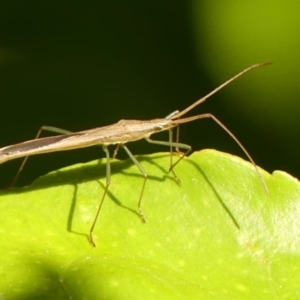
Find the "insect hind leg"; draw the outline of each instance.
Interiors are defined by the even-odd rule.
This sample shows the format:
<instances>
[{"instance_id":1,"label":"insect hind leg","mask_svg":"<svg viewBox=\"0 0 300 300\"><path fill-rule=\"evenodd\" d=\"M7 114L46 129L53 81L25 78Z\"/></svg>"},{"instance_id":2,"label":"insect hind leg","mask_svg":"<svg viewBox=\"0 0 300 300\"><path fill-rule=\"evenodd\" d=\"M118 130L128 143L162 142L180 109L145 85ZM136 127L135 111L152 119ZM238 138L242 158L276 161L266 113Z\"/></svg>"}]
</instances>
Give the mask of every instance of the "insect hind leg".
<instances>
[{"instance_id":1,"label":"insect hind leg","mask_svg":"<svg viewBox=\"0 0 300 300\"><path fill-rule=\"evenodd\" d=\"M41 126L36 136L35 135L35 139L38 139L42 133L43 131L47 131L64 135L72 133L72 132L67 130L51 126ZM23 170L26 163L29 157L30 156L26 156L22 161L22 162L15 176L8 187L9 188L14 187L20 175Z\"/></svg>"}]
</instances>

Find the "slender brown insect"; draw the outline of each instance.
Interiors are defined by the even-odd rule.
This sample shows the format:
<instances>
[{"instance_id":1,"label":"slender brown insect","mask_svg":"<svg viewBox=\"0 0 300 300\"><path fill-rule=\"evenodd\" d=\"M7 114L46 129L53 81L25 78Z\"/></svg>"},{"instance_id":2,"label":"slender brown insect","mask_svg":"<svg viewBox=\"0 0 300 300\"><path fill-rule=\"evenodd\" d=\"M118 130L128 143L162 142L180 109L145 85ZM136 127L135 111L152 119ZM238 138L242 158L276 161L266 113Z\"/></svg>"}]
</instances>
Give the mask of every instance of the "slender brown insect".
<instances>
[{"instance_id":1,"label":"slender brown insect","mask_svg":"<svg viewBox=\"0 0 300 300\"><path fill-rule=\"evenodd\" d=\"M115 143L117 146L114 156L120 147L124 149L143 175L144 179L138 203L138 208L141 219L145 223L145 219L141 208L141 204L147 178L147 173L125 144L136 140L145 139L147 142L170 147L170 171L174 174L175 178L180 182L173 168L181 161L181 159L185 156L192 150L191 146L186 144L180 143L177 139L174 143L172 129L179 126L181 124L204 118L210 118L226 131L239 146L254 166L261 182L268 195L268 190L267 186L253 159L238 139L213 115L208 113L182 118L180 118L197 106L202 103L208 98L230 83L250 70L271 64L267 62L253 65L245 69L215 89L207 95L181 111L176 111L164 118L143 121L139 120L121 120L117 123L110 125L93 129L77 132L73 132L49 126L45 126L41 127L35 139L9 146L0 149L0 164L13 159L21 157L25 157L15 177L12 182L12 186L15 184L29 156L38 154L75 149L97 145L101 145L106 155L107 162L106 169L106 185L96 214L90 230L89 237L91 244L95 246L93 232L111 181L110 154L107 147ZM159 141L150 139L151 134L169 130L169 141ZM173 148L182 149L185 151L174 164L173 161ZM42 138L38 138L43 131L50 131L62 135Z\"/></svg>"}]
</instances>

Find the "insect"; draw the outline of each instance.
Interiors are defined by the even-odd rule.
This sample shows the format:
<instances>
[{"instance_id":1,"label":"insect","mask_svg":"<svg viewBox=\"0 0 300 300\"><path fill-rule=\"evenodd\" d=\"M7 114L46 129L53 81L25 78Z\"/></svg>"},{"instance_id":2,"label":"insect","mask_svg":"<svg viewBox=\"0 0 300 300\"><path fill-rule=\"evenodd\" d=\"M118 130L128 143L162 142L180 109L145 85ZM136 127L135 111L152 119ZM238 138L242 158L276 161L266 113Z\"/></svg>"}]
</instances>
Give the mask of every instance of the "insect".
<instances>
[{"instance_id":1,"label":"insect","mask_svg":"<svg viewBox=\"0 0 300 300\"><path fill-rule=\"evenodd\" d=\"M138 202L138 211L143 222L145 222L145 218L141 207L143 195L147 179L147 174L143 167L129 150L125 144L131 142L143 139L150 143L166 146L170 147L170 165L169 172L172 172L179 183L180 181L173 168L192 150L191 146L178 141L178 135L176 141L173 141L173 133L172 129L184 123L206 118L210 118L216 122L219 126L225 130L244 152L255 168L259 178L267 194L268 194L268 188L253 159L238 139L214 115L207 113L181 118L194 108L203 102L221 89L247 72L255 68L265 66L271 63L267 62L250 66L222 84L211 92L188 107L181 111L175 111L164 118L148 120L121 120L114 124L84 131L74 132L49 126L42 126L38 132L35 139L9 146L0 149L0 164L13 159L24 157L20 167L12 183L13 186L18 178L29 156L38 154L82 148L97 145L101 145L105 153L107 161L106 166L106 185L98 208L89 233L89 240L94 247L96 247L93 234L97 221L111 182L110 153L107 146L114 145L118 145L113 155L115 156L120 147L124 149L130 158L139 169L144 179ZM162 141L149 139L151 135L165 130L169 130L169 141ZM50 131L59 134L55 136L40 138L42 131ZM174 148L179 152L179 149L184 150L174 164L173 160Z\"/></svg>"}]
</instances>

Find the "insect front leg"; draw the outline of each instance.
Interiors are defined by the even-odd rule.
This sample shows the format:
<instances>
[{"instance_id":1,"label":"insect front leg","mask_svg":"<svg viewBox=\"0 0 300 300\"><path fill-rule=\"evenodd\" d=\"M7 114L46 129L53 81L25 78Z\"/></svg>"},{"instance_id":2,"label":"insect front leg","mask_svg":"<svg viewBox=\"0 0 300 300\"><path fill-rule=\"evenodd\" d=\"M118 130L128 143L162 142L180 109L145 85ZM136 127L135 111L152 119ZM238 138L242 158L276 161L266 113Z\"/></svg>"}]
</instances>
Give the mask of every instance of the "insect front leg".
<instances>
[{"instance_id":1,"label":"insect front leg","mask_svg":"<svg viewBox=\"0 0 300 300\"><path fill-rule=\"evenodd\" d=\"M177 110L173 112L166 116L165 119L171 120L172 118L178 114L179 114L179 110ZM179 140L180 130L179 131L179 126L180 125L176 126L176 141L178 144ZM173 136L172 138L173 132L171 128L169 131L169 141L172 142L173 140ZM175 147L177 153L182 154L182 153L179 149L179 147ZM171 147L170 151L171 153L173 152L172 145ZM171 164L172 166L172 163Z\"/></svg>"},{"instance_id":2,"label":"insect front leg","mask_svg":"<svg viewBox=\"0 0 300 300\"><path fill-rule=\"evenodd\" d=\"M191 152L192 148L191 146L186 144L177 142L173 142L173 132L171 128L169 131L169 140L168 142L164 141L153 140L148 138L145 140L148 142L154 144L166 146L169 146L171 150L170 157L170 165L169 172L171 171L173 174L175 178L180 184L182 183L180 179L177 175L174 170L174 167L187 155ZM173 162L173 151L172 149L173 147L182 149L186 150L179 158L174 164Z\"/></svg>"}]
</instances>

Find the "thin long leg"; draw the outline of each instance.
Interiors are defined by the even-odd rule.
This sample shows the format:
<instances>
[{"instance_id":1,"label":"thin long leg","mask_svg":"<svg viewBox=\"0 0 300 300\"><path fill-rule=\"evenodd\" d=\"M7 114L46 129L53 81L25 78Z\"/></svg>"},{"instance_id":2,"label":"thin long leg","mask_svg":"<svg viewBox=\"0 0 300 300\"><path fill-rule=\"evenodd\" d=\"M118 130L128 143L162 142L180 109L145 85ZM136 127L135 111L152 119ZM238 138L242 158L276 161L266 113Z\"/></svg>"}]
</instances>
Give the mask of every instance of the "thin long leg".
<instances>
[{"instance_id":1,"label":"thin long leg","mask_svg":"<svg viewBox=\"0 0 300 300\"><path fill-rule=\"evenodd\" d=\"M173 129L169 129L169 137L170 153L170 166L169 170L170 172L171 170L175 178L178 182L180 184L182 184L182 182L175 172L173 168L172 169L172 171L171 169L171 168L173 165L173 154L174 156L173 147ZM178 149L180 148L176 147L175 148L178 154ZM176 142L178 142L177 140ZM178 129L178 126L177 127Z\"/></svg>"},{"instance_id":2,"label":"thin long leg","mask_svg":"<svg viewBox=\"0 0 300 300\"><path fill-rule=\"evenodd\" d=\"M181 181L177 176L173 169L187 154L191 152L192 149L191 146L183 143L173 142L172 139L172 134L170 130L170 135L169 142L163 141L153 140L148 138L146 141L153 144L168 146L184 149L186 150L174 164L171 157L171 164L169 169L169 173L171 170L173 174L180 184L181 182Z\"/></svg>"},{"instance_id":3,"label":"thin long leg","mask_svg":"<svg viewBox=\"0 0 300 300\"><path fill-rule=\"evenodd\" d=\"M169 129L169 137L170 153L170 166L172 166L173 162L173 148L172 144L173 140L173 129ZM176 173L175 175L173 171L174 176L176 177L174 178L177 178Z\"/></svg>"},{"instance_id":4,"label":"thin long leg","mask_svg":"<svg viewBox=\"0 0 300 300\"><path fill-rule=\"evenodd\" d=\"M178 111L180 110L177 110L173 112L166 116L165 119L171 119L180 112ZM179 124L176 128L176 141L178 144L179 140L179 135L180 133L179 128ZM171 135L173 135L172 129L169 130L169 140L171 143L173 140L172 136L170 136ZM176 147L176 152L181 153L178 147ZM172 149L170 150L171 154L173 153ZM172 166L172 163L171 164Z\"/></svg>"},{"instance_id":5,"label":"thin long leg","mask_svg":"<svg viewBox=\"0 0 300 300\"><path fill-rule=\"evenodd\" d=\"M91 243L95 248L96 246L93 236L93 232L99 216L106 196L108 191L108 189L111 183L111 173L110 156L109 152L106 146L103 145L102 147L106 155L106 161L107 159L106 168L106 184L104 192L96 214L92 225L90 229L90 233L89 238ZM121 147L125 150L130 158L135 164L139 169L144 177L144 181L138 204L138 208L140 216L143 222L146 222L141 206L142 198L144 191L147 178L147 175L144 169L138 161L126 146L122 144L118 144L121 145L117 148Z\"/></svg>"},{"instance_id":6,"label":"thin long leg","mask_svg":"<svg viewBox=\"0 0 300 300\"><path fill-rule=\"evenodd\" d=\"M140 196L138 204L138 208L141 219L145 224L146 220L144 216L144 214L141 208L142 198L144 191L146 183L148 176L146 172L142 166L139 162L125 145L121 144L120 144L123 149L124 147L124 149L127 153L130 158L135 164L138 168L142 174L144 178L144 180Z\"/></svg>"},{"instance_id":7,"label":"thin long leg","mask_svg":"<svg viewBox=\"0 0 300 300\"><path fill-rule=\"evenodd\" d=\"M55 127L49 126L42 126L39 130L35 138L36 139L38 139L43 131L47 131L65 135L65 134L69 134L73 132L66 130ZM20 175L23 170L26 163L29 157L30 156L26 156L23 160L18 170L9 187L13 187L16 183Z\"/></svg>"},{"instance_id":8,"label":"thin long leg","mask_svg":"<svg viewBox=\"0 0 300 300\"><path fill-rule=\"evenodd\" d=\"M176 128L176 141L178 144L179 140L180 132L180 127L179 124ZM178 147L176 147L176 149L177 153L181 153Z\"/></svg>"},{"instance_id":9,"label":"thin long leg","mask_svg":"<svg viewBox=\"0 0 300 300\"><path fill-rule=\"evenodd\" d=\"M248 152L242 144L228 128L220 121L213 115L209 113L207 113L198 116L198 119L209 118L213 120L215 122L235 141L245 154L253 165L265 190L267 194L268 195L269 195L269 191L267 186L256 164ZM174 164L176 165L178 162Z\"/></svg>"},{"instance_id":10,"label":"thin long leg","mask_svg":"<svg viewBox=\"0 0 300 300\"><path fill-rule=\"evenodd\" d=\"M115 149L113 153L113 159L115 159L118 153L119 149L121 146L121 144L118 144Z\"/></svg>"},{"instance_id":11,"label":"thin long leg","mask_svg":"<svg viewBox=\"0 0 300 300\"><path fill-rule=\"evenodd\" d=\"M98 218L106 195L108 191L108 189L111 183L111 173L110 156L109 151L106 146L103 145L102 148L106 155L106 184L104 192L96 214L92 225L90 229L90 234L89 236L91 244L95 247L96 247L93 237L93 232Z\"/></svg>"},{"instance_id":12,"label":"thin long leg","mask_svg":"<svg viewBox=\"0 0 300 300\"><path fill-rule=\"evenodd\" d=\"M175 111L174 111L166 116L165 119L171 119L181 111L177 110Z\"/></svg>"}]
</instances>

